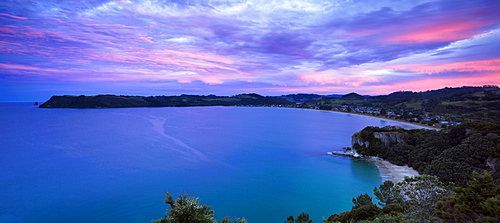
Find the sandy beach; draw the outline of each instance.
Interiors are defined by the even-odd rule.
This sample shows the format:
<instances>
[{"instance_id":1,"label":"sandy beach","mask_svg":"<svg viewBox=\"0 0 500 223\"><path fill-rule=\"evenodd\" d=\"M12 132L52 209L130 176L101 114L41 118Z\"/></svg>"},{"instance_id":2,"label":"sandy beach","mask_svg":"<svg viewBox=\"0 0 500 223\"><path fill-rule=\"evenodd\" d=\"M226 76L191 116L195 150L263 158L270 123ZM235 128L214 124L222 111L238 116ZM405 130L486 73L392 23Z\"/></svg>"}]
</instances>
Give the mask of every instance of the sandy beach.
<instances>
[{"instance_id":1,"label":"sandy beach","mask_svg":"<svg viewBox=\"0 0 500 223\"><path fill-rule=\"evenodd\" d=\"M372 114L364 113L351 112L332 110L319 110L322 111L326 111L342 113L355 115L366 116L375 118L382 119L390 121L394 121L403 123L420 127L420 128L429 129L441 130L441 128L434 126L430 126L423 124L415 122L405 121L407 120L402 120L384 116L377 116ZM314 110L318 110L320 109L304 108L295 108L294 106L294 109L303 109Z\"/></svg>"},{"instance_id":2,"label":"sandy beach","mask_svg":"<svg viewBox=\"0 0 500 223\"><path fill-rule=\"evenodd\" d=\"M402 120L394 118L377 116L375 115L364 113L349 112L339 111L334 111L337 112L345 113L349 114L365 116L371 117L388 120L389 121L394 121L404 123L411 125L418 126L425 129L430 129L441 130L441 128L434 126L430 126L423 124L415 122L405 121L407 120Z\"/></svg>"},{"instance_id":3,"label":"sandy beach","mask_svg":"<svg viewBox=\"0 0 500 223\"><path fill-rule=\"evenodd\" d=\"M379 159L371 159L379 169L381 173L382 178L385 180L390 180L394 182L395 183L403 181L405 176L406 176L412 177L420 174L417 171L412 168L405 165L406 166L400 166L393 164L388 161L383 160Z\"/></svg>"}]
</instances>

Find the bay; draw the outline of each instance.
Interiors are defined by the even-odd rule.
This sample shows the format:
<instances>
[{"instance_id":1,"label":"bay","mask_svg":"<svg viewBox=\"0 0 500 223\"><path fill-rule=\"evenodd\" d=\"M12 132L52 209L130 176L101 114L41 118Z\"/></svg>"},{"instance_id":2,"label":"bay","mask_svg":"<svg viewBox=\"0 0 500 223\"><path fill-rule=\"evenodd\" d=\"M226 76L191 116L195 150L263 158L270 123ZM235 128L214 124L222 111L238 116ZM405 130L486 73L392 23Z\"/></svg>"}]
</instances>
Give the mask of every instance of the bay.
<instances>
[{"instance_id":1,"label":"bay","mask_svg":"<svg viewBox=\"0 0 500 223\"><path fill-rule=\"evenodd\" d=\"M282 108L232 107L138 108L104 109L41 109L27 103L2 103L0 107L0 222L149 222L164 216L166 206L163 191L170 191L174 196L185 193L199 197L202 203L211 206L218 220L226 216L243 217L254 223L284 222L288 216L307 212L316 223L332 214L350 210L352 198L362 193L369 193L382 182L377 167L367 161L327 155L326 153L350 145L351 135L367 126L397 125L407 128L416 128L411 125L372 117L324 111Z\"/></svg>"}]
</instances>

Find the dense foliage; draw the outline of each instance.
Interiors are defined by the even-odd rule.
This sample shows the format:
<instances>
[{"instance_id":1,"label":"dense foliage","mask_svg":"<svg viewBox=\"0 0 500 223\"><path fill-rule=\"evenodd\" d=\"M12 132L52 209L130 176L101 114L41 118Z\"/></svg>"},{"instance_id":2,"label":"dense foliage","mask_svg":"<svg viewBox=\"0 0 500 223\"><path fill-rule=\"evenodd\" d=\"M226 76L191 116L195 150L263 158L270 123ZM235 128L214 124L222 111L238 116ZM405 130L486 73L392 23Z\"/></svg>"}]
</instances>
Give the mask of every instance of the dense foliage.
<instances>
[{"instance_id":1,"label":"dense foliage","mask_svg":"<svg viewBox=\"0 0 500 223\"><path fill-rule=\"evenodd\" d=\"M413 222L500 222L500 187L494 184L490 172L483 172L482 174L474 173L471 181L467 183L468 187L457 187L452 190L452 185L443 183L436 177L427 175L417 176L413 178L407 178L402 182L395 184L384 182L379 188L375 187L374 191L378 199L381 194L377 195L377 191L384 191L391 195L390 197L394 198L390 204L383 204L382 207L367 203L352 210L338 214L334 214L324 221L325 223L348 222L376 223ZM365 195L360 195L352 201L366 200Z\"/></svg>"},{"instance_id":2,"label":"dense foliage","mask_svg":"<svg viewBox=\"0 0 500 223\"><path fill-rule=\"evenodd\" d=\"M456 195L446 198L441 202L437 204L437 215L445 222L500 222L500 187L494 184L492 176L488 171L482 174L474 173L472 180L467 183L467 187L458 187L454 189Z\"/></svg>"},{"instance_id":3,"label":"dense foliage","mask_svg":"<svg viewBox=\"0 0 500 223\"><path fill-rule=\"evenodd\" d=\"M303 212L299 215L298 216L296 220L293 216L289 216L285 222L286 223L313 223L313 221L309 219L309 214Z\"/></svg>"},{"instance_id":4,"label":"dense foliage","mask_svg":"<svg viewBox=\"0 0 500 223\"><path fill-rule=\"evenodd\" d=\"M169 192L165 192L166 198L164 202L170 206L167 210L165 218L159 219L152 222L159 223L247 223L246 219L242 218L231 218L227 217L219 221L215 221L214 216L214 212L209 206L205 205L201 205L199 199L195 197L191 197L186 194L180 196L175 200Z\"/></svg>"},{"instance_id":5,"label":"dense foliage","mask_svg":"<svg viewBox=\"0 0 500 223\"><path fill-rule=\"evenodd\" d=\"M362 145L354 144L353 148L357 149L359 153L372 156L378 156L391 162L398 165L409 165L421 173L437 176L442 182L455 182L463 186L470 178L472 172L492 171L493 177L498 182L500 178L500 125L483 122L466 122L458 126L453 127L448 130L439 131L431 130L406 130L395 127L386 127L382 128L374 127L367 127L355 135L361 138L362 141L369 142ZM388 139L389 137L398 138L400 142L394 140ZM377 138L375 133L378 133L379 138ZM385 139L380 137L386 135Z\"/></svg>"}]
</instances>

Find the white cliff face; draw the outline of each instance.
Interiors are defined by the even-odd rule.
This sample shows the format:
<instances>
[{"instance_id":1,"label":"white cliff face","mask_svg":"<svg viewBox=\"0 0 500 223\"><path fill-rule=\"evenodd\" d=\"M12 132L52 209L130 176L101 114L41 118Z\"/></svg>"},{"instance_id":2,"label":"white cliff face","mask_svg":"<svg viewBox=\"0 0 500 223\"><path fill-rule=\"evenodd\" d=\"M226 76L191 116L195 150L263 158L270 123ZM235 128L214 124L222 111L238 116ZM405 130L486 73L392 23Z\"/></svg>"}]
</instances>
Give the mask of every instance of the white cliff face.
<instances>
[{"instance_id":1,"label":"white cliff face","mask_svg":"<svg viewBox=\"0 0 500 223\"><path fill-rule=\"evenodd\" d=\"M354 134L351 139L351 144L353 148L355 144L360 145L362 146L365 145L363 139L359 136L356 135L358 134Z\"/></svg>"},{"instance_id":2,"label":"white cliff face","mask_svg":"<svg viewBox=\"0 0 500 223\"><path fill-rule=\"evenodd\" d=\"M384 145L389 146L391 142L404 143L407 134L406 133L392 132L374 132L373 135L375 138L380 139L383 144L384 142ZM371 144L367 141L363 141L363 140L358 134L354 134L351 139L351 143L353 147L356 145L358 145L367 147Z\"/></svg>"},{"instance_id":3,"label":"white cliff face","mask_svg":"<svg viewBox=\"0 0 500 223\"><path fill-rule=\"evenodd\" d=\"M391 132L375 132L373 133L374 137L379 139L387 146L389 146L391 141L392 142L395 141L399 143L404 143L406 134L405 133Z\"/></svg>"}]
</instances>

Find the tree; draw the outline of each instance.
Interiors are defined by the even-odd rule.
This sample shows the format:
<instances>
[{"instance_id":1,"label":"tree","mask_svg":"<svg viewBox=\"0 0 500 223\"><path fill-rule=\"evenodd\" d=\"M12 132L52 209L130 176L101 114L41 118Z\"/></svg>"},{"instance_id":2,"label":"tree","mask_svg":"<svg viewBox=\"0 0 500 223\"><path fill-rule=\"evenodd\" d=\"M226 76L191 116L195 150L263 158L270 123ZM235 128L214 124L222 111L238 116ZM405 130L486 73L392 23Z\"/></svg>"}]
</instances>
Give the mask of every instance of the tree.
<instances>
[{"instance_id":1,"label":"tree","mask_svg":"<svg viewBox=\"0 0 500 223\"><path fill-rule=\"evenodd\" d=\"M175 201L172 196L169 192L165 192L166 199L163 201L171 207L167 209L166 216L162 219L152 221L158 223L249 223L245 218L235 218L225 217L224 219L217 221L214 220L214 211L210 210L210 206L200 204L199 198L192 197L188 197L188 194L180 195Z\"/></svg>"},{"instance_id":2,"label":"tree","mask_svg":"<svg viewBox=\"0 0 500 223\"><path fill-rule=\"evenodd\" d=\"M285 222L286 223L313 223L313 221L309 219L309 214L303 212L299 215L298 216L296 221L293 216L289 216Z\"/></svg>"},{"instance_id":3,"label":"tree","mask_svg":"<svg viewBox=\"0 0 500 223\"><path fill-rule=\"evenodd\" d=\"M166 197L167 198L163 201L171 207L167 211L165 218L154 221L157 223L215 223L214 216L214 211L210 210L210 206L205 205L201 205L199 199L194 197L188 197L187 194L181 195L176 199L174 200L172 196L169 192L165 192Z\"/></svg>"},{"instance_id":4,"label":"tree","mask_svg":"<svg viewBox=\"0 0 500 223\"><path fill-rule=\"evenodd\" d=\"M216 222L220 223L248 223L248 221L244 218L235 218L225 217L225 218L219 221Z\"/></svg>"},{"instance_id":5,"label":"tree","mask_svg":"<svg viewBox=\"0 0 500 223\"><path fill-rule=\"evenodd\" d=\"M406 177L404 181L396 184L393 190L401 196L401 205L409 210L406 214L408 218L421 222L427 221L431 218L435 218L435 208L438 202L442 200L444 197L451 196L453 192L450 187L441 182L438 177L427 175L422 175L411 178Z\"/></svg>"},{"instance_id":6,"label":"tree","mask_svg":"<svg viewBox=\"0 0 500 223\"><path fill-rule=\"evenodd\" d=\"M480 174L476 172L473 173L472 180L467 183L467 187L457 187L453 190L457 193L453 196L445 198L442 202L438 203L436 212L437 216L447 222L500 222L500 186L495 185L490 172L486 171Z\"/></svg>"},{"instance_id":7,"label":"tree","mask_svg":"<svg viewBox=\"0 0 500 223\"><path fill-rule=\"evenodd\" d=\"M371 205L373 204L372 199L369 195L365 193L366 194L362 194L357 197L352 199L352 202L354 203L354 207L353 205L352 210L359 208L364 206Z\"/></svg>"},{"instance_id":8,"label":"tree","mask_svg":"<svg viewBox=\"0 0 500 223\"><path fill-rule=\"evenodd\" d=\"M379 186L379 188L375 187L373 191L374 191L374 194L376 197L380 202L378 202L379 205L384 206L396 202L398 195L394 190L393 188L395 184L391 181L385 181L384 183Z\"/></svg>"},{"instance_id":9,"label":"tree","mask_svg":"<svg viewBox=\"0 0 500 223\"><path fill-rule=\"evenodd\" d=\"M341 213L339 214L334 214L324 221L326 223L349 222L354 222L362 220L372 220L382 212L381 208L380 208L373 204L369 204L371 205L366 205L350 211Z\"/></svg>"}]
</instances>

